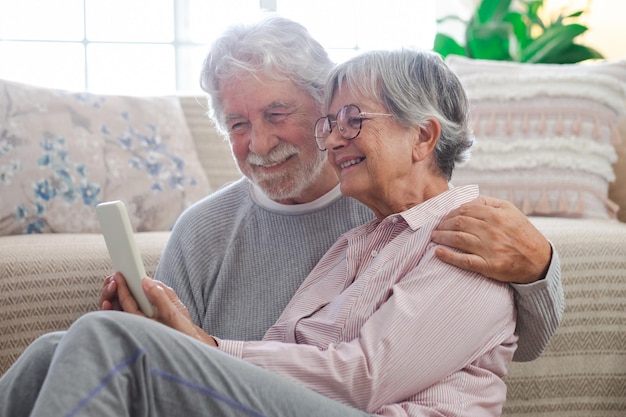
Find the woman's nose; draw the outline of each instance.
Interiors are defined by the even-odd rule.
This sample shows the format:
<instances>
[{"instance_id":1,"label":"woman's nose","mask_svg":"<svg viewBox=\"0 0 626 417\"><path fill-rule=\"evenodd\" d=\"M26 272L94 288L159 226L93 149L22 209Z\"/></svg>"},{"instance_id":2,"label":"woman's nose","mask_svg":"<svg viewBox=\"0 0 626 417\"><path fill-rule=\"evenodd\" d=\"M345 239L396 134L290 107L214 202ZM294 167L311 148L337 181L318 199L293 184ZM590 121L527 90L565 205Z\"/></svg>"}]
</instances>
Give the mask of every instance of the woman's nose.
<instances>
[{"instance_id":1,"label":"woman's nose","mask_svg":"<svg viewBox=\"0 0 626 417\"><path fill-rule=\"evenodd\" d=\"M349 141L343 137L340 133L340 128L337 124L334 129L333 128L329 135L325 140L325 145L327 149L338 149L343 147L347 145Z\"/></svg>"}]
</instances>

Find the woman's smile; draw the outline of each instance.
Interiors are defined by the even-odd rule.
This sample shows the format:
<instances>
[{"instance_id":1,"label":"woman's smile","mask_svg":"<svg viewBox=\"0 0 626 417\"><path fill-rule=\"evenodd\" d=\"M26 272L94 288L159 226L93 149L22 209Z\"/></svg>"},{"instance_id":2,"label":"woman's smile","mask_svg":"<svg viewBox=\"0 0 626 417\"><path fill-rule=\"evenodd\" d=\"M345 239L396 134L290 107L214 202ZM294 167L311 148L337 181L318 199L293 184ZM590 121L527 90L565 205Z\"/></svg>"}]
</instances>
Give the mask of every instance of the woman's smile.
<instances>
[{"instance_id":1,"label":"woman's smile","mask_svg":"<svg viewBox=\"0 0 626 417\"><path fill-rule=\"evenodd\" d=\"M342 169L342 170L347 168L358 164L365 160L365 157L359 157L361 158L356 158L348 160L337 165Z\"/></svg>"}]
</instances>

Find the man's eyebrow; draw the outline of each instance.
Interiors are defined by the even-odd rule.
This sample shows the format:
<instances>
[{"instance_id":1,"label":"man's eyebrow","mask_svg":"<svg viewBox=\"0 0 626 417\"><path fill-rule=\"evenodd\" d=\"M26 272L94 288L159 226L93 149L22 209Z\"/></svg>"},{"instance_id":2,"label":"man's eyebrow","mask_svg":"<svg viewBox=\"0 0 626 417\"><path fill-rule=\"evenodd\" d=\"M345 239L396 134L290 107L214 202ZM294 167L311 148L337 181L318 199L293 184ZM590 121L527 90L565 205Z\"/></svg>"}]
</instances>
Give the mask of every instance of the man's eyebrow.
<instances>
[{"instance_id":1,"label":"man's eyebrow","mask_svg":"<svg viewBox=\"0 0 626 417\"><path fill-rule=\"evenodd\" d=\"M294 104L285 102L279 102L274 102L265 107L265 110L271 110L279 108L285 108L292 109L298 107Z\"/></svg>"},{"instance_id":2,"label":"man's eyebrow","mask_svg":"<svg viewBox=\"0 0 626 417\"><path fill-rule=\"evenodd\" d=\"M265 107L262 108L261 111L262 112L270 111L276 109L294 109L298 107L294 104L280 101L276 101L271 103ZM225 115L224 120L228 122L233 120L245 118L242 114L234 113L232 114Z\"/></svg>"},{"instance_id":3,"label":"man's eyebrow","mask_svg":"<svg viewBox=\"0 0 626 417\"><path fill-rule=\"evenodd\" d=\"M240 114L229 114L224 117L224 119L226 122L231 121L237 119L243 118L244 117Z\"/></svg>"}]
</instances>

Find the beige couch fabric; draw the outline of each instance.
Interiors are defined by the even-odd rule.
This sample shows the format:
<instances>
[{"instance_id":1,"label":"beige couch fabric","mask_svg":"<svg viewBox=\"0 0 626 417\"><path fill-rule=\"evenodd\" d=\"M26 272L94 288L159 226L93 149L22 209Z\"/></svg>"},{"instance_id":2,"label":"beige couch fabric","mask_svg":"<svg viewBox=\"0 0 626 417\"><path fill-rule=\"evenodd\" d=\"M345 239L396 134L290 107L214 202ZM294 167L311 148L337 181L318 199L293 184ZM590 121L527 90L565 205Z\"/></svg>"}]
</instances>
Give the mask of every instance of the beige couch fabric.
<instances>
[{"instance_id":1,"label":"beige couch fabric","mask_svg":"<svg viewBox=\"0 0 626 417\"><path fill-rule=\"evenodd\" d=\"M507 380L508 400L504 408L506 416L561 417L592 416L626 416L626 224L608 220L593 220L550 218L532 218L534 224L555 244L561 257L562 273L566 301L564 319L544 354L537 360L527 363L513 363Z\"/></svg>"},{"instance_id":2,"label":"beige couch fabric","mask_svg":"<svg viewBox=\"0 0 626 417\"><path fill-rule=\"evenodd\" d=\"M17 235L0 237L0 374L4 373L24 349L38 336L47 332L65 329L82 314L98 309L97 301L104 277L111 273L111 266L103 237L99 234L63 234ZM169 232L145 232L136 234L137 245L142 255L147 275L153 275Z\"/></svg>"}]
</instances>

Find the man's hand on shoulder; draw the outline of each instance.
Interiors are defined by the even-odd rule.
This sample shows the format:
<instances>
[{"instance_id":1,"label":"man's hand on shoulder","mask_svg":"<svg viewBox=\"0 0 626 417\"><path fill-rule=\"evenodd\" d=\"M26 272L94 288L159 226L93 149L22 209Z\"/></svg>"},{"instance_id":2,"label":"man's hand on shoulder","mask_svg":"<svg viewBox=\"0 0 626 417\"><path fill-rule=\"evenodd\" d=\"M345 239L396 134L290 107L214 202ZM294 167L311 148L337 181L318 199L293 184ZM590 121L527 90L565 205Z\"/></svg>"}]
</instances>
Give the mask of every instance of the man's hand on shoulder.
<instances>
[{"instance_id":1,"label":"man's hand on shoulder","mask_svg":"<svg viewBox=\"0 0 626 417\"><path fill-rule=\"evenodd\" d=\"M528 219L525 215L510 202L480 195L476 200L462 205L448 214L433 233L432 238L434 242L460 250L462 253L446 248L437 248L435 255L445 262L467 270L471 270L500 281L527 284L545 278L552 256L551 245L543 235Z\"/></svg>"}]
</instances>

